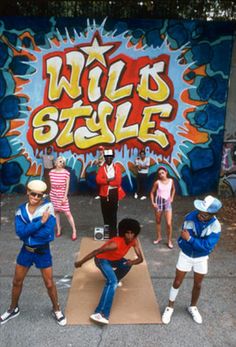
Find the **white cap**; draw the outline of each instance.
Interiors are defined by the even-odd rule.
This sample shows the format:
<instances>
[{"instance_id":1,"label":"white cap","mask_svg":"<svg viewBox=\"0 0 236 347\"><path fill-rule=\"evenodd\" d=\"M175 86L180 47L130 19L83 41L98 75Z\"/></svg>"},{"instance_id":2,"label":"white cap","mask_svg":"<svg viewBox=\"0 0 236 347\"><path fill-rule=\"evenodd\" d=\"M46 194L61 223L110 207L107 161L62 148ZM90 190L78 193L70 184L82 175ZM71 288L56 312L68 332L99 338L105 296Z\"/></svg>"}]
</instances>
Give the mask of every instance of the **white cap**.
<instances>
[{"instance_id":1,"label":"white cap","mask_svg":"<svg viewBox=\"0 0 236 347\"><path fill-rule=\"evenodd\" d=\"M114 153L112 149L108 149L110 150L104 150L104 156L114 156Z\"/></svg>"},{"instance_id":2,"label":"white cap","mask_svg":"<svg viewBox=\"0 0 236 347\"><path fill-rule=\"evenodd\" d=\"M45 192L47 188L47 187L46 183L40 180L33 180L28 183L27 188L32 191L41 192Z\"/></svg>"},{"instance_id":3,"label":"white cap","mask_svg":"<svg viewBox=\"0 0 236 347\"><path fill-rule=\"evenodd\" d=\"M204 198L206 199L203 200L195 200L194 203L195 208L200 211L210 213L215 213L219 211L222 206L222 205L221 201L214 197L210 195Z\"/></svg>"}]
</instances>

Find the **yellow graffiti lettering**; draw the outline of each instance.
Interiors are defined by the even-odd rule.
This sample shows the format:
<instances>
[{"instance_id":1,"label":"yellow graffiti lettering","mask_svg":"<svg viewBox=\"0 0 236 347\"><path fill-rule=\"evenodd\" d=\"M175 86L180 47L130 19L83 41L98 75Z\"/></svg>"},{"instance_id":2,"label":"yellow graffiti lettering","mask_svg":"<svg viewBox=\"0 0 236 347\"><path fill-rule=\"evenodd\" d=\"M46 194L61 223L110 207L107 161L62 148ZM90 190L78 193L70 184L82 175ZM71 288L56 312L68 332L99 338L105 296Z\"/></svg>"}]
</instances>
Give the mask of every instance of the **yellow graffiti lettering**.
<instances>
[{"instance_id":1,"label":"yellow graffiti lettering","mask_svg":"<svg viewBox=\"0 0 236 347\"><path fill-rule=\"evenodd\" d=\"M88 97L91 102L94 102L98 100L101 96L101 89L99 86L100 79L102 74L102 70L100 67L96 67L89 72L89 78L88 93Z\"/></svg>"},{"instance_id":2,"label":"yellow graffiti lettering","mask_svg":"<svg viewBox=\"0 0 236 347\"><path fill-rule=\"evenodd\" d=\"M33 136L35 140L38 144L45 144L53 140L57 135L59 130L58 127L57 123L58 117L58 112L57 108L53 107L46 107L35 114L35 115L32 122L33 130ZM45 119L46 117L50 119Z\"/></svg>"},{"instance_id":3,"label":"yellow graffiti lettering","mask_svg":"<svg viewBox=\"0 0 236 347\"><path fill-rule=\"evenodd\" d=\"M113 110L113 106L107 102L101 102L98 107L98 111L94 112L91 118L86 119L86 127L82 127L78 128L75 132L74 138L76 146L81 149L86 149L95 145L102 143L110 143L110 144L115 142L115 137L109 128L107 122L107 118L111 115Z\"/></svg>"},{"instance_id":4,"label":"yellow graffiti lettering","mask_svg":"<svg viewBox=\"0 0 236 347\"><path fill-rule=\"evenodd\" d=\"M120 60L112 64L110 67L108 75L108 79L106 87L105 94L110 100L114 102L123 98L127 97L131 95L133 89L133 85L131 84L124 86L120 88L117 88L118 83L120 80L121 75L123 68L124 70L125 63Z\"/></svg>"},{"instance_id":5,"label":"yellow graffiti lettering","mask_svg":"<svg viewBox=\"0 0 236 347\"><path fill-rule=\"evenodd\" d=\"M62 57L52 57L47 59L46 64L46 72L50 77L49 81L48 96L49 100L53 101L58 100L61 96L63 90L65 90L68 95L73 99L74 99L81 95L80 79L82 70L83 70L85 60L83 55L79 52L71 51L73 52L68 52L65 56L67 65L70 66L69 73L70 71L70 79L69 81L63 76L59 79L62 67Z\"/></svg>"},{"instance_id":6,"label":"yellow graffiti lettering","mask_svg":"<svg viewBox=\"0 0 236 347\"><path fill-rule=\"evenodd\" d=\"M63 129L60 133L56 141L57 145L60 147L64 147L74 142L73 130L75 122L78 117L87 117L91 115L92 111L92 106L82 106L82 101L77 101L79 102L74 103L73 107L69 109L63 109L61 112L60 116L59 121L67 121Z\"/></svg>"},{"instance_id":7,"label":"yellow graffiti lettering","mask_svg":"<svg viewBox=\"0 0 236 347\"><path fill-rule=\"evenodd\" d=\"M115 125L114 132L116 139L116 143L118 143L126 139L136 137L138 134L138 124L132 125L125 127L125 124L128 118L132 104L129 102L125 102L127 103L122 104L117 107L116 121Z\"/></svg>"},{"instance_id":8,"label":"yellow graffiti lettering","mask_svg":"<svg viewBox=\"0 0 236 347\"><path fill-rule=\"evenodd\" d=\"M158 102L163 102L168 98L170 94L170 90L168 84L163 80L159 74L160 73L164 71L165 63L163 62L159 62L155 64L154 64L152 68L149 65L140 70L140 82L137 87L137 90L139 94L139 96L145 100L150 100ZM150 78L152 78L154 82L155 82L157 86L157 90L151 90L149 84Z\"/></svg>"},{"instance_id":9,"label":"yellow graffiti lettering","mask_svg":"<svg viewBox=\"0 0 236 347\"><path fill-rule=\"evenodd\" d=\"M155 114L160 114L159 117L164 118L162 117L167 118L169 117L172 110L172 105L168 104L164 104L160 105L152 106L144 108L143 113L143 119L140 126L140 129L138 138L143 142L153 141L159 144L162 148L166 148L169 144L168 138L164 132L160 130L155 130L156 122L151 120L152 115ZM150 132L150 129L154 129L153 133Z\"/></svg>"}]
</instances>

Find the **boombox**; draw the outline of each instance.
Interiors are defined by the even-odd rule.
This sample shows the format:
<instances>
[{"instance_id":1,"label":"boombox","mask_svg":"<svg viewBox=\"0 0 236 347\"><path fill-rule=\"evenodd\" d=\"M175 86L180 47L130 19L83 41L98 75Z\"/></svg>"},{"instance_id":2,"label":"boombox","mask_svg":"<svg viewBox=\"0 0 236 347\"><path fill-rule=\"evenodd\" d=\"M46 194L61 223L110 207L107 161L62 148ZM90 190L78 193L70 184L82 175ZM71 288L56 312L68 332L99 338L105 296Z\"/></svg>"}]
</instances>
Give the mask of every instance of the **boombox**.
<instances>
[{"instance_id":1,"label":"boombox","mask_svg":"<svg viewBox=\"0 0 236 347\"><path fill-rule=\"evenodd\" d=\"M95 227L94 232L94 239L97 240L104 240L104 228L102 227Z\"/></svg>"},{"instance_id":2,"label":"boombox","mask_svg":"<svg viewBox=\"0 0 236 347\"><path fill-rule=\"evenodd\" d=\"M109 239L109 227L108 225L104 225L104 227L95 227L94 232L94 239L96 240L100 240Z\"/></svg>"}]
</instances>

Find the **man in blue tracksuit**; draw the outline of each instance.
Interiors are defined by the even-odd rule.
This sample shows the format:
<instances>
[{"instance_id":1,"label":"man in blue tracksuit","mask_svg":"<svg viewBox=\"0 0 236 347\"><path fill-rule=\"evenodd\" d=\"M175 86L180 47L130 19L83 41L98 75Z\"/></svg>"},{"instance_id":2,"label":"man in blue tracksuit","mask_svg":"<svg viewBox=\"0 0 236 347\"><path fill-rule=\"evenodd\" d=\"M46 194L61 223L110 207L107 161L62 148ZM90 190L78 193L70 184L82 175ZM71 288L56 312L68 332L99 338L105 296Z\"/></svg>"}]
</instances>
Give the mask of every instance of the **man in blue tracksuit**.
<instances>
[{"instance_id":1,"label":"man in blue tracksuit","mask_svg":"<svg viewBox=\"0 0 236 347\"><path fill-rule=\"evenodd\" d=\"M0 323L3 324L9 320L18 316L20 312L18 304L23 285L24 280L31 266L35 264L36 268L40 269L43 279L53 306L53 315L59 325L66 325L66 319L64 315L61 311L58 302L57 290L53 280L52 263L52 257L50 251L50 242L54 240L54 235L55 219L53 207L51 203L44 199L44 194L48 186L42 180L33 180L28 184L27 189L28 201L17 208L15 219L15 227L17 235L23 243L21 250L17 257L15 272L13 282L11 304L9 308L0 318Z\"/></svg>"},{"instance_id":2,"label":"man in blue tracksuit","mask_svg":"<svg viewBox=\"0 0 236 347\"><path fill-rule=\"evenodd\" d=\"M208 270L208 257L219 240L221 231L221 226L215 215L220 209L222 206L221 202L217 199L209 195L203 200L195 200L194 203L196 210L189 213L185 218L182 229L181 235L178 240L178 244L181 249L176 267L176 276L170 291L169 298L169 302L162 316L162 322L165 324L169 324L174 310L174 303L181 285L187 272L194 270L194 283L192 291L191 305L188 307L188 311L196 323L201 324L202 322L202 318L196 305L200 295L202 281Z\"/></svg>"}]
</instances>

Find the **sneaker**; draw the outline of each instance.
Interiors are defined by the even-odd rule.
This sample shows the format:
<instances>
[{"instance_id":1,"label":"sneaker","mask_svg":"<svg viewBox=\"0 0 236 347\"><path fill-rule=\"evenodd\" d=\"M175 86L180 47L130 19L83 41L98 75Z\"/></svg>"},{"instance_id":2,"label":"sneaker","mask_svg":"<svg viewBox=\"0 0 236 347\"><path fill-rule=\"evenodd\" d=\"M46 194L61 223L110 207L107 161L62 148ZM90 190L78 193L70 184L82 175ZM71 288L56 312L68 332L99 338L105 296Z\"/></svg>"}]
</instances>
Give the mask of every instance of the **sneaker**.
<instances>
[{"instance_id":1,"label":"sneaker","mask_svg":"<svg viewBox=\"0 0 236 347\"><path fill-rule=\"evenodd\" d=\"M195 322L199 324L202 324L202 318L199 312L197 307L195 306L189 306L188 309L188 311L192 317Z\"/></svg>"},{"instance_id":2,"label":"sneaker","mask_svg":"<svg viewBox=\"0 0 236 347\"><path fill-rule=\"evenodd\" d=\"M52 312L54 317L59 325L61 326L65 326L67 322L66 318L62 312L63 311L54 311Z\"/></svg>"},{"instance_id":3,"label":"sneaker","mask_svg":"<svg viewBox=\"0 0 236 347\"><path fill-rule=\"evenodd\" d=\"M92 320L98 323L105 324L109 324L109 320L104 317L99 313L95 313L91 315L90 318Z\"/></svg>"},{"instance_id":4,"label":"sneaker","mask_svg":"<svg viewBox=\"0 0 236 347\"><path fill-rule=\"evenodd\" d=\"M95 200L100 199L100 196L98 195L94 197Z\"/></svg>"},{"instance_id":5,"label":"sneaker","mask_svg":"<svg viewBox=\"0 0 236 347\"><path fill-rule=\"evenodd\" d=\"M148 198L145 196L142 196L140 199L140 200L144 200Z\"/></svg>"},{"instance_id":6,"label":"sneaker","mask_svg":"<svg viewBox=\"0 0 236 347\"><path fill-rule=\"evenodd\" d=\"M1 315L0 319L0 323L3 324L4 324L9 320L18 316L20 313L19 307L15 307L17 308L10 310L10 309L5 312L5 313Z\"/></svg>"},{"instance_id":7,"label":"sneaker","mask_svg":"<svg viewBox=\"0 0 236 347\"><path fill-rule=\"evenodd\" d=\"M169 324L171 320L172 315L174 311L174 309L170 307L166 307L164 312L162 316L162 322L165 324Z\"/></svg>"},{"instance_id":8,"label":"sneaker","mask_svg":"<svg viewBox=\"0 0 236 347\"><path fill-rule=\"evenodd\" d=\"M134 199L137 199L138 198L138 194L136 192L134 195Z\"/></svg>"},{"instance_id":9,"label":"sneaker","mask_svg":"<svg viewBox=\"0 0 236 347\"><path fill-rule=\"evenodd\" d=\"M123 285L123 284L120 280L117 285L117 287L122 287Z\"/></svg>"}]
</instances>

